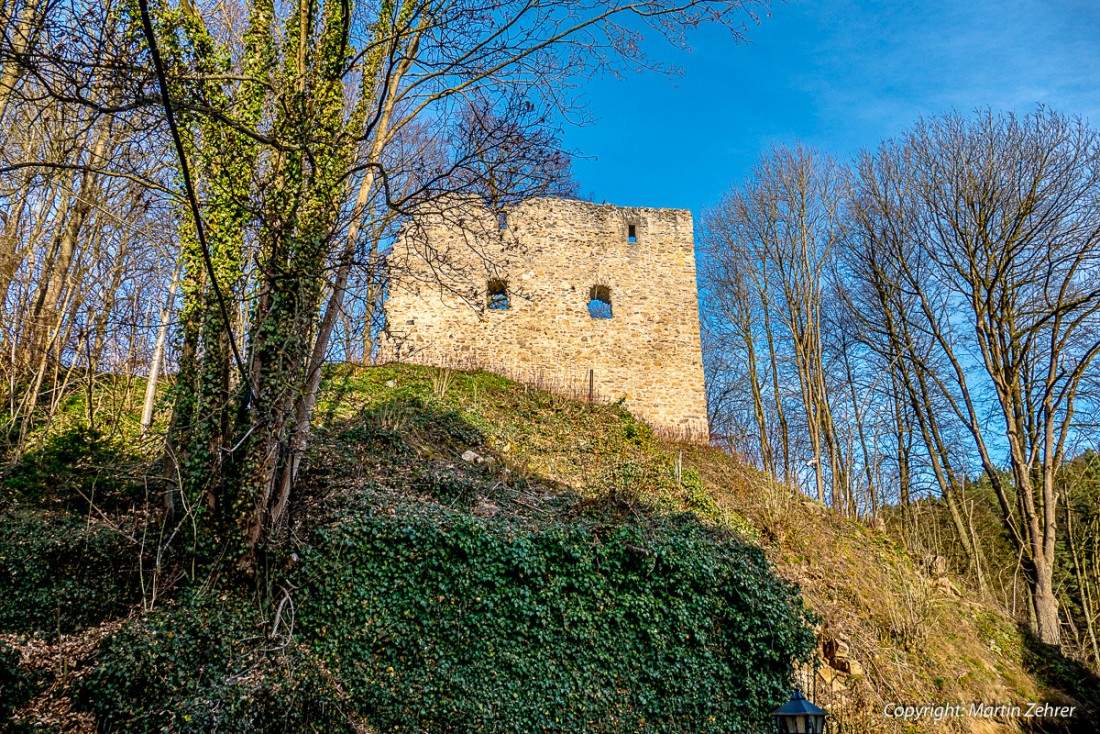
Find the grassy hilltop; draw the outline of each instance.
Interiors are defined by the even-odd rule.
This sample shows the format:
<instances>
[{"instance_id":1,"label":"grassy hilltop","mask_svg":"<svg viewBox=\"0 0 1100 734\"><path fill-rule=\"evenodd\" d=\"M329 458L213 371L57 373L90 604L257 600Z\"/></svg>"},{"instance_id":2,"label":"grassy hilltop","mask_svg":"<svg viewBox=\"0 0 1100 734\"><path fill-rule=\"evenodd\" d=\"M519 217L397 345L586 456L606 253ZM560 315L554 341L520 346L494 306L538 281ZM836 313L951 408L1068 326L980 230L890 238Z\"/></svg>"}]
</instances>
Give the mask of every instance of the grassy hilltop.
<instances>
[{"instance_id":1,"label":"grassy hilltop","mask_svg":"<svg viewBox=\"0 0 1100 734\"><path fill-rule=\"evenodd\" d=\"M13 731L762 731L767 710L782 700L793 675L836 715L845 732L1060 731L1049 722L957 719L907 724L881 715L887 703L1019 703L1042 700L1079 706L1066 731L1094 731L1100 690L1095 678L1031 642L1006 613L982 603L952 578L930 573L886 532L842 519L718 450L663 440L621 408L572 401L486 373L394 365L371 368L337 368L330 371L284 554L272 560L274 585L249 599L230 594L180 561L186 555L161 534L155 442L137 440L124 386L116 396L122 419L113 435L87 429L84 406L72 404L66 421L6 474L0 509L0 719Z\"/></svg>"}]
</instances>

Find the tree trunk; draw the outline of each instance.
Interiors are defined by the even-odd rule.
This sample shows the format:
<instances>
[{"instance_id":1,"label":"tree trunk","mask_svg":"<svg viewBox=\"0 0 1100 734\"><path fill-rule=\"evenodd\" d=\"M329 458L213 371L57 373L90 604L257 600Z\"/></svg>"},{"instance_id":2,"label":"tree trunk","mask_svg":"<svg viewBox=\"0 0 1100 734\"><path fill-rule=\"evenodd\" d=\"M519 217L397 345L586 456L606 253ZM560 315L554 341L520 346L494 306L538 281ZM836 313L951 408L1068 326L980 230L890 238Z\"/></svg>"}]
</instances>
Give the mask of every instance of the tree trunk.
<instances>
[{"instance_id":1,"label":"tree trunk","mask_svg":"<svg viewBox=\"0 0 1100 734\"><path fill-rule=\"evenodd\" d=\"M6 34L10 39L12 59L5 63L0 71L0 124L3 120L10 100L11 94L23 73L23 66L18 57L26 53L33 42L36 29L36 19L37 9L41 0L27 0L17 22L7 27Z\"/></svg>"},{"instance_id":2,"label":"tree trunk","mask_svg":"<svg viewBox=\"0 0 1100 734\"><path fill-rule=\"evenodd\" d=\"M183 260L178 260L171 275L168 292L165 304L161 311L156 342L151 360L144 399L141 423L141 435L146 434L151 427L153 422L156 391L159 374L164 356L171 318L172 310Z\"/></svg>"},{"instance_id":3,"label":"tree trunk","mask_svg":"<svg viewBox=\"0 0 1100 734\"><path fill-rule=\"evenodd\" d=\"M289 454L282 468L272 522L280 522L285 511L311 433L310 422L319 392L323 366L334 327L343 305L351 269L358 243L363 218L374 191L377 167L389 136L389 128L397 99L397 92L416 52L419 40L417 35L412 41L406 57L393 71L386 91L387 97L377 120L368 157L368 165L357 194L331 294L322 316L306 367L306 384L294 407L294 421L289 440Z\"/></svg>"},{"instance_id":4,"label":"tree trunk","mask_svg":"<svg viewBox=\"0 0 1100 734\"><path fill-rule=\"evenodd\" d=\"M1035 578L1033 599L1036 631L1038 637L1042 642L1056 646L1061 644L1061 628L1058 609L1058 602L1053 585L1053 567L1042 560L1034 567Z\"/></svg>"},{"instance_id":5,"label":"tree trunk","mask_svg":"<svg viewBox=\"0 0 1100 734\"><path fill-rule=\"evenodd\" d=\"M55 249L56 255L46 276L45 287L40 289L31 317L32 339L29 347L33 354L43 349L49 326L49 313L57 308L70 281L70 272L82 231L95 204L98 191L97 177L89 169L81 173L79 186L74 192L67 192L73 202L68 208L69 215L63 226ZM104 124L98 129L94 145L88 159L88 164L93 167L103 160L110 137L110 124Z\"/></svg>"}]
</instances>

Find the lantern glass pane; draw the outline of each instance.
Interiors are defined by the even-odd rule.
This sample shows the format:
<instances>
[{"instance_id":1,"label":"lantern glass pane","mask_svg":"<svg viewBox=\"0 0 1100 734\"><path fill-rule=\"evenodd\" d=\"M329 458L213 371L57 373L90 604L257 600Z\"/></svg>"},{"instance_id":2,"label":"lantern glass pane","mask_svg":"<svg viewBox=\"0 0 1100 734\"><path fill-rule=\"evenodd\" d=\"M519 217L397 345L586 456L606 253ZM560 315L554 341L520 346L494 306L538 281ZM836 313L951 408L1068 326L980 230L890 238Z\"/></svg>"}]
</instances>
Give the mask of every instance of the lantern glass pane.
<instances>
[{"instance_id":1,"label":"lantern glass pane","mask_svg":"<svg viewBox=\"0 0 1100 734\"><path fill-rule=\"evenodd\" d=\"M808 729L805 715L793 714L787 714L776 718L779 724L779 731L783 734L812 734L812 730Z\"/></svg>"}]
</instances>

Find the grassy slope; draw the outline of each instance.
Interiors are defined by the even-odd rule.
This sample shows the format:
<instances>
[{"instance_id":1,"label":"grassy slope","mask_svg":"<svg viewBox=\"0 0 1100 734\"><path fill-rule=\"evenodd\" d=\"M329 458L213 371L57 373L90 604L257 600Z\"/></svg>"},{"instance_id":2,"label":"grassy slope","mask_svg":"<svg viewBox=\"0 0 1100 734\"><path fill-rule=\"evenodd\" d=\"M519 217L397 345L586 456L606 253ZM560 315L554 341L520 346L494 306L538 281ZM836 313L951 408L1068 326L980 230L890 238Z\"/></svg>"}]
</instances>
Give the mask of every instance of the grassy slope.
<instances>
[{"instance_id":1,"label":"grassy slope","mask_svg":"<svg viewBox=\"0 0 1100 734\"><path fill-rule=\"evenodd\" d=\"M304 467L302 500L294 510L297 524L318 517L343 494L368 492L380 504L399 496L407 500L425 492L483 517L626 516L651 512L693 512L704 520L732 530L763 546L782 574L800 584L807 602L822 618L821 638L845 640L864 674L816 680L817 700L838 715L844 732L1035 731L1039 729L970 720L905 725L880 715L885 703L1023 703L1030 700L1063 700L1096 680L1036 652L1006 613L977 601L946 579L934 579L888 535L844 519L772 482L718 450L662 440L620 408L574 402L485 373L468 373L392 364L384 367L332 370L317 416L316 439ZM25 657L40 649L42 671L83 659L98 639L115 621L63 639L55 645L4 635L0 642L18 646ZM68 720L67 730L89 730L87 716L69 715L64 685L55 685L39 704L57 709L55 721ZM1077 731L1095 731L1088 719L1079 716ZM466 450L474 450L484 462L462 460ZM453 487L450 497L440 497L440 488Z\"/></svg>"},{"instance_id":2,"label":"grassy slope","mask_svg":"<svg viewBox=\"0 0 1100 734\"><path fill-rule=\"evenodd\" d=\"M352 487L379 476L386 491L416 495L417 477L424 473L478 477L475 489L455 498L482 515L584 512L692 511L707 520L738 532L763 545L782 574L801 585L808 604L822 617L821 640L844 640L863 674L805 678L807 685L816 685L817 700L837 714L847 731L1025 731L1029 722L1008 726L973 719L905 726L881 716L887 702L1021 704L1034 700L1081 702L1059 678L1074 677L1072 666L1054 669L1004 612L975 600L946 578L934 579L886 533L846 520L772 482L719 450L662 440L620 408L574 402L485 373L392 365L334 372L320 410L317 445L307 474L315 485ZM399 463L388 462L385 451L362 451L363 435L409 452ZM485 467L461 460L465 450L473 450L493 464L486 481Z\"/></svg>"}]
</instances>

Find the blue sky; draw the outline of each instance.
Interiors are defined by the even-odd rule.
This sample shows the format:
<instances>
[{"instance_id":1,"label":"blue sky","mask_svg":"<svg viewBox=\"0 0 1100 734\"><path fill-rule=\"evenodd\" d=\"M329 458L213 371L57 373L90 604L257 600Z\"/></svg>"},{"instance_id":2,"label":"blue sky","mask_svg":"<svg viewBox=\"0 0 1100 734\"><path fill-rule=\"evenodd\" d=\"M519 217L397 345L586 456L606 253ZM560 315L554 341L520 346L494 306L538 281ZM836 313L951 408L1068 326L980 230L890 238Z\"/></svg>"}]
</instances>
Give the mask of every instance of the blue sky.
<instances>
[{"instance_id":1,"label":"blue sky","mask_svg":"<svg viewBox=\"0 0 1100 734\"><path fill-rule=\"evenodd\" d=\"M769 16L748 28L749 43L734 45L727 32L713 27L692 34L690 54L657 47L656 57L680 66L684 74L671 78L649 73L595 79L579 89L593 121L582 127L565 127L562 143L582 156L573 163L582 195L613 204L689 208L697 216L729 187L743 179L761 152L773 144L800 141L845 157L905 130L919 117L955 110L966 112L981 107L1027 113L1041 103L1064 113L1080 114L1100 126L1100 3L1077 0L858 2L848 0L773 4Z\"/></svg>"}]
</instances>

